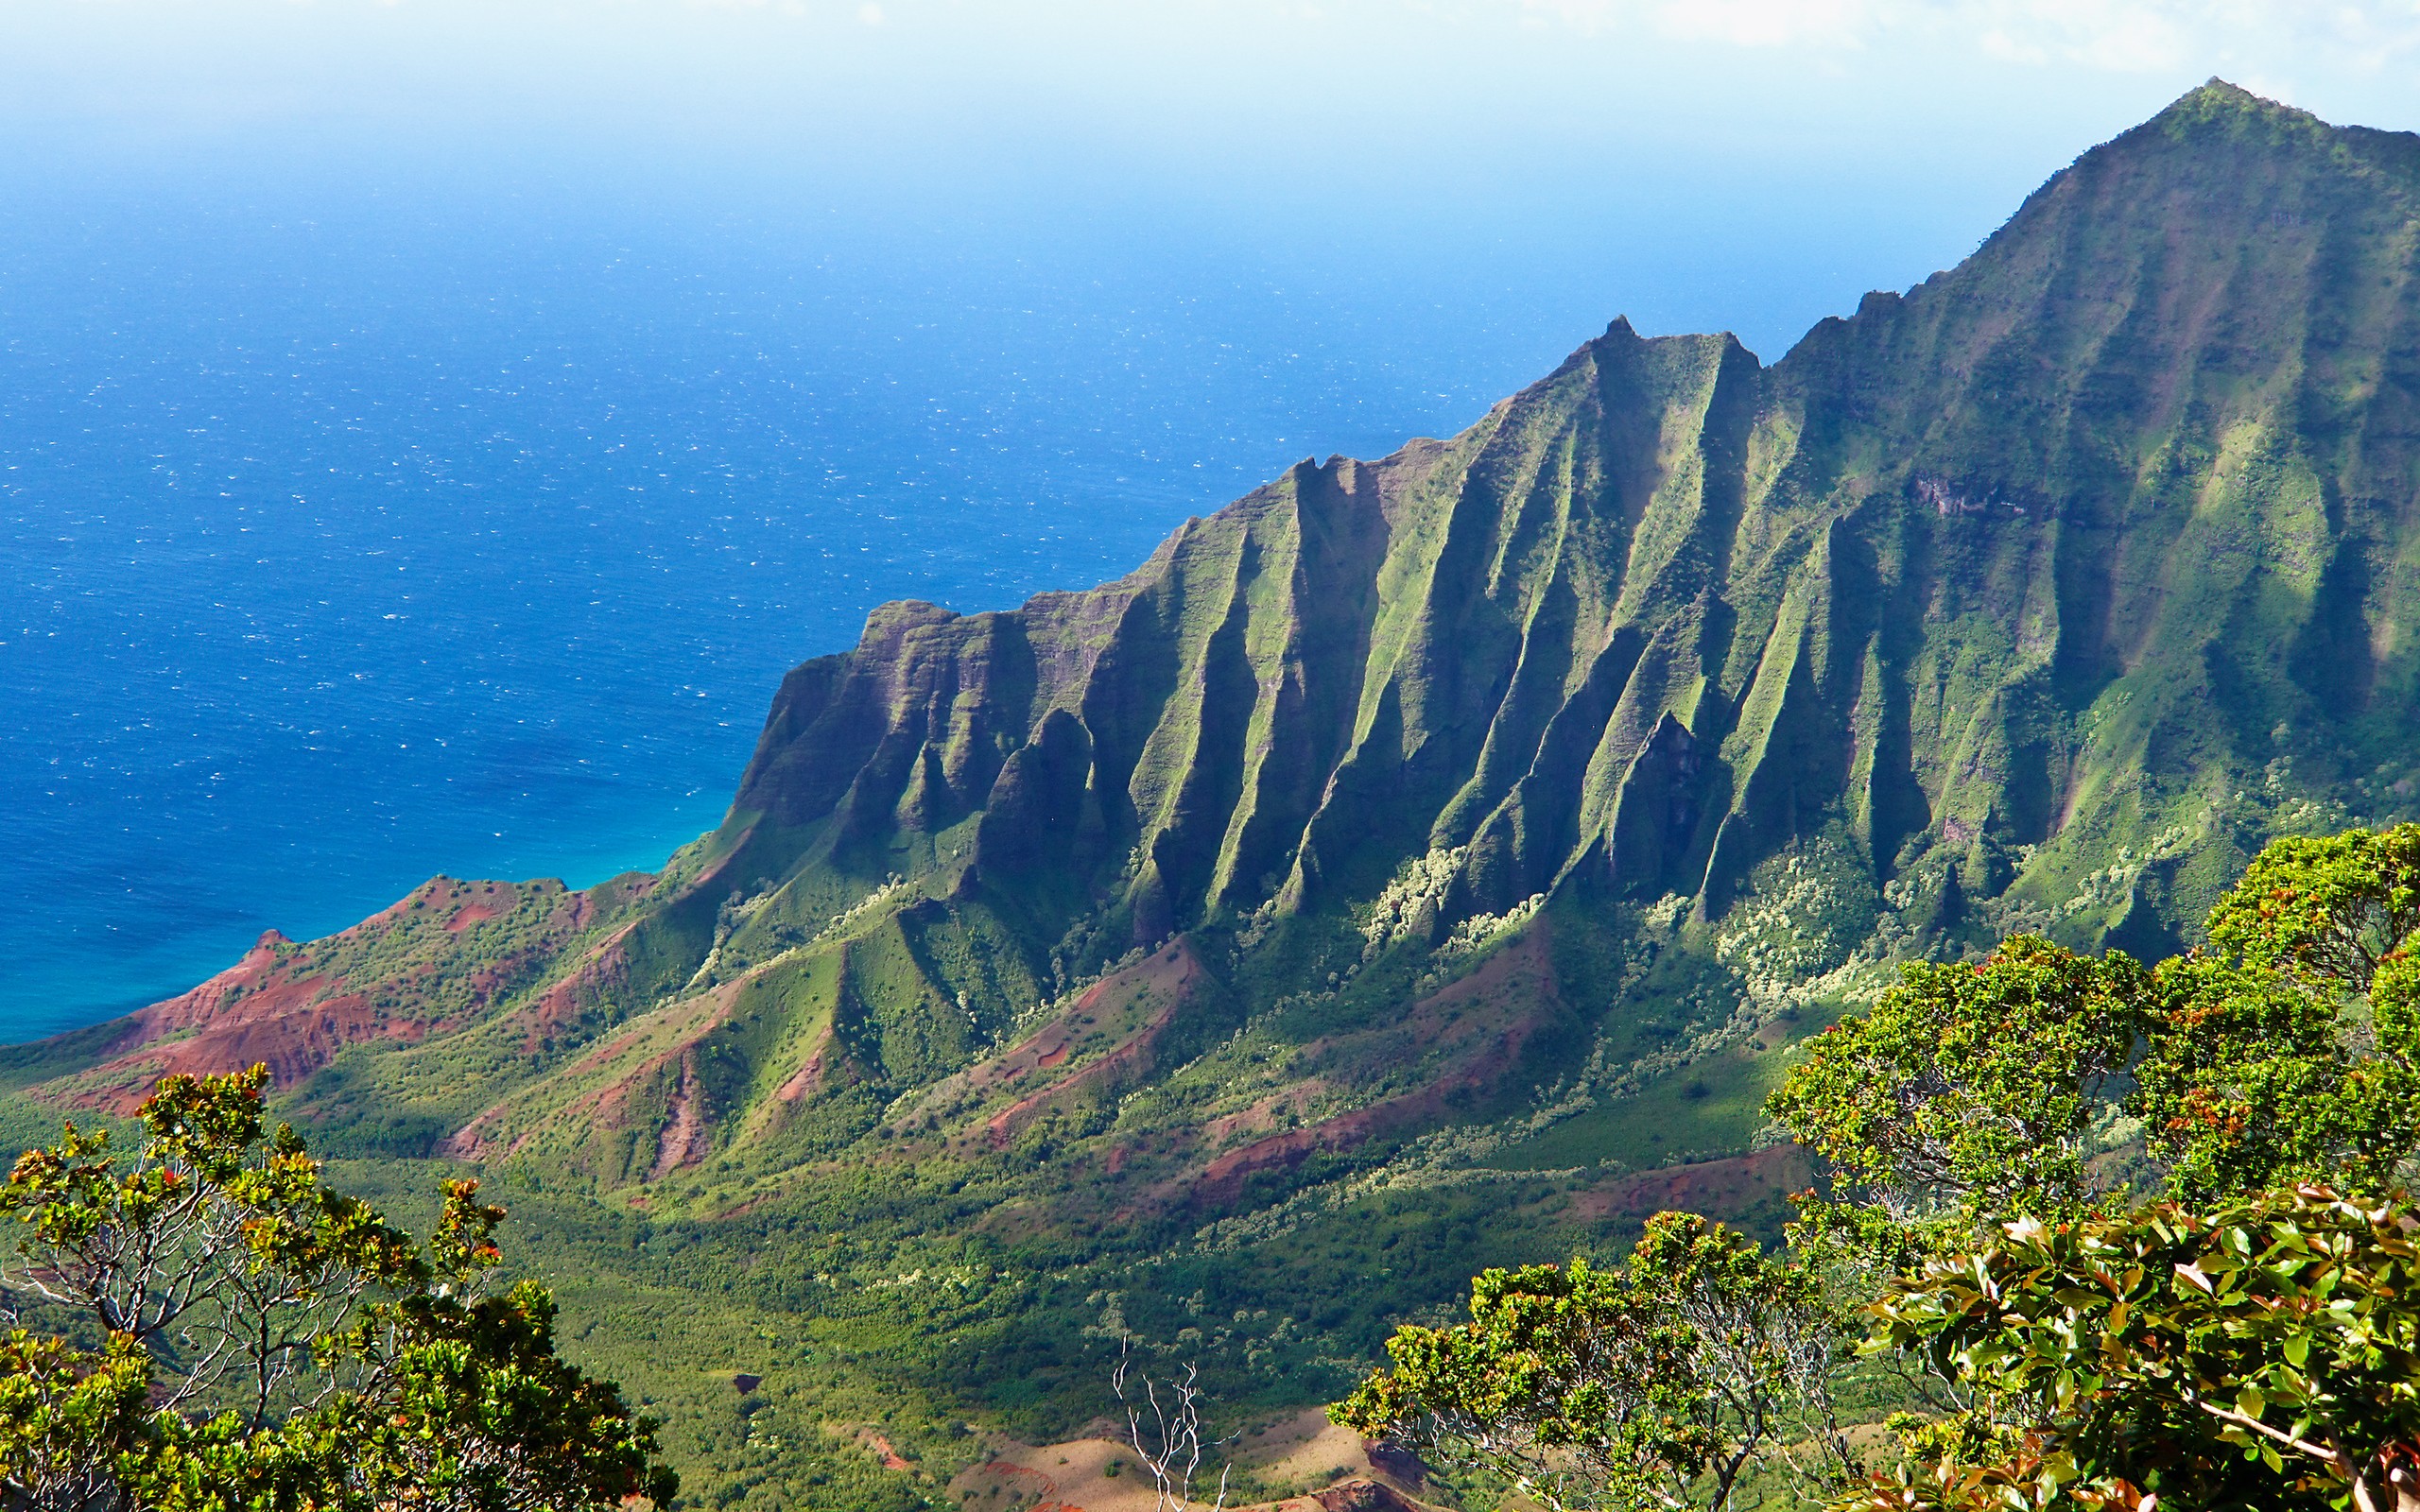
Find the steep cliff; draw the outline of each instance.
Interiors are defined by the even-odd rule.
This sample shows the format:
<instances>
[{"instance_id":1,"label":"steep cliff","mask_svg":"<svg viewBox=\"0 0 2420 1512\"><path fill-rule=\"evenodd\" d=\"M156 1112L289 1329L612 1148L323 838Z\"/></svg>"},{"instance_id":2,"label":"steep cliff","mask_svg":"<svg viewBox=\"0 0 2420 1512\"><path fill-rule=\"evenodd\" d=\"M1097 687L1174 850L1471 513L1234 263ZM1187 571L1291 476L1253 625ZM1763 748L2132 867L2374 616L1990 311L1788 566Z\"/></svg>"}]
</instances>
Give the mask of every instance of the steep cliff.
<instances>
[{"instance_id":1,"label":"steep cliff","mask_svg":"<svg viewBox=\"0 0 2420 1512\"><path fill-rule=\"evenodd\" d=\"M993 1227L1194 1225L1479 1136L1515 1164L1533 1144L1623 1166L1744 1148L1745 1128L1659 1154L1573 1132L1671 1069L1783 1040L1884 981L1896 959L1958 953L2016 927L2151 954L2174 948L2249 850L2274 833L2411 816L2420 630L2420 138L2337 128L2214 82L2059 174L1961 266L1822 325L1771 368L1725 335L1641 338L1622 320L1461 434L1371 461L1311 461L1174 536L1127 578L994 613L886 605L853 650L804 663L782 683L727 821L653 878L526 902L509 961L480 935L365 924L343 970L281 944L208 990L23 1061L52 1098L117 1107L147 1069L251 1056L267 1005L296 1030L272 1059L295 1107L337 1135L367 1121L428 1151L524 1168L650 1207L753 1211L856 1165L983 1172Z\"/></svg>"},{"instance_id":2,"label":"steep cliff","mask_svg":"<svg viewBox=\"0 0 2420 1512\"><path fill-rule=\"evenodd\" d=\"M962 892L1041 879L1059 920L1114 913L1137 945L1228 914L1344 907L1376 893L1409 857L1466 848L1437 925L1568 885L1683 893L1715 913L1762 857L1836 827L1879 883L1945 853L1970 891L2055 902L2075 877L2182 824L2163 861L2230 844L2212 814L2286 758L2303 795L2360 808L2360 781L2411 727L2415 387L2412 215L2420 155L2411 137L2341 129L2214 83L2057 177L1960 268L1823 325L1770 370L1727 337L1638 338L1623 321L1461 436L1370 463L1312 463L1175 536L1134 576L1088 593L1046 595L1011 613L959 617L918 604L877 612L857 650L804 665L786 682L739 795L737 814L803 839L766 851L767 879L908 870L960 867ZM2142 927L2174 928L2200 905L2160 894ZM2085 939L2128 919L2095 905L2068 925Z\"/></svg>"}]
</instances>

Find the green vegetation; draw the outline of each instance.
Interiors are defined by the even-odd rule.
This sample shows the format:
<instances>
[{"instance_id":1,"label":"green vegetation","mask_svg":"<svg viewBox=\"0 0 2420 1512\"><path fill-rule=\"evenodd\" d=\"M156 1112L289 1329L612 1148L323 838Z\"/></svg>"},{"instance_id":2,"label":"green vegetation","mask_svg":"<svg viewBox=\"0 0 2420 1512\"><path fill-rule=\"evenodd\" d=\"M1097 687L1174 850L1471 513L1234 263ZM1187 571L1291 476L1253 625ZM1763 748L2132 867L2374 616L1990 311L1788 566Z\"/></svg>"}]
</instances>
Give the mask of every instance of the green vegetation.
<instances>
[{"instance_id":1,"label":"green vegetation","mask_svg":"<svg viewBox=\"0 0 2420 1512\"><path fill-rule=\"evenodd\" d=\"M1830 1400L1833 1329L1818 1279L1791 1262L1765 1257L1751 1240L1693 1214L1657 1214L1619 1272L1593 1271L1584 1261L1484 1273L1472 1285L1471 1323L1448 1329L1405 1328L1388 1341L1393 1371L1374 1377L1333 1411L1338 1421L1365 1433L1385 1435L1452 1464L1492 1470L1548 1507L1689 1505L1697 1493L1717 1512L1734 1505L1743 1474L1762 1457L1808 1456L1816 1479L1838 1480L1856 1463Z\"/></svg>"},{"instance_id":2,"label":"green vegetation","mask_svg":"<svg viewBox=\"0 0 2420 1512\"><path fill-rule=\"evenodd\" d=\"M1696 1208L1765 1244L1780 1241L1815 1151L1838 1162L1843 1201L1799 1216L1829 1276L1874 1200L1898 1225L1956 1225L1978 1200L2060 1215L2159 1173L2188 1204L2238 1194L2262 1172L2371 1179L2410 1144L2412 980L2392 950L2411 906L2394 821L2420 817L2411 479L2420 474L2411 334L2420 145L2341 129L2213 83L2061 173L1961 266L1824 325L1770 367L1721 335L1642 339L1621 321L1461 436L1288 473L1174 536L1126 578L994 614L885 605L856 647L786 678L726 821L665 866L589 890L439 879L349 932L301 945L274 936L197 991L119 1022L0 1055L0 1129L28 1146L67 1109L92 1126L130 1116L161 1076L271 1067L274 1107L381 1210L435 1223L427 1193L475 1175L515 1208L518 1262L558 1290L562 1357L623 1383L654 1417L693 1505L899 1509L938 1504L1001 1431L1042 1444L1096 1418L1121 1332L1198 1360L1208 1400L1241 1422L1344 1393L1400 1319L1442 1319L1476 1270L1629 1251L1656 1210ZM2343 1005L2308 989L2339 918L2361 919ZM2270 842L2367 826L2384 834L2268 851L2256 886L2204 921ZM2262 901L2281 887L2318 902L2267 935ZM2050 1163L2011 1187L2002 1165L2021 1147ZM1896 1390L1875 1374L1841 1397L1864 1409ZM1893 1123L1859 1087L1915 1099Z\"/></svg>"},{"instance_id":3,"label":"green vegetation","mask_svg":"<svg viewBox=\"0 0 2420 1512\"><path fill-rule=\"evenodd\" d=\"M2413 1302L2416 1216L2406 1199L2351 1200L2308 1186L2247 1194L2197 1212L2171 1202L2073 1224L2013 1223L1976 1255L1931 1261L1876 1303L1880 1343L1927 1353L1980 1392L1985 1405L1945 1422L1910 1427L1904 1462L1848 1504L1852 1508L2186 1505L2385 1509L2420 1500L2420 1306Z\"/></svg>"},{"instance_id":4,"label":"green vegetation","mask_svg":"<svg viewBox=\"0 0 2420 1512\"><path fill-rule=\"evenodd\" d=\"M121 1160L108 1132L68 1129L57 1145L26 1152L0 1191L0 1217L21 1226L16 1259L0 1280L65 1332L11 1331L0 1344L0 1457L12 1501L50 1512L423 1505L482 1512L611 1507L635 1498L668 1503L678 1479L655 1461L651 1424L631 1417L614 1386L587 1377L554 1355L554 1300L535 1282L492 1286L501 1209L476 1201L475 1182L449 1182L433 1237L418 1246L364 1203L328 1189L289 1125L263 1128L265 1069L222 1077L167 1077L139 1111L145 1138L138 1157Z\"/></svg>"},{"instance_id":5,"label":"green vegetation","mask_svg":"<svg viewBox=\"0 0 2420 1512\"><path fill-rule=\"evenodd\" d=\"M1466 1325L1402 1328L1388 1344L1394 1364L1331 1410L1337 1420L1509 1481L1550 1508L1730 1507L1742 1486L1788 1485L1839 1512L2185 1506L2384 1508L2420 1503L2420 1215L2393 1182L2420 1154L2407 1100L2372 1095L2403 1065L2390 984L2420 934L2412 880L2420 826L2273 844L2211 912L2208 949L2147 970L2118 952L2095 960L2020 936L1975 964L1908 967L1898 988L1822 1036L1767 1106L1830 1169L1831 1195L1807 1192L1777 1254L1693 1214L1659 1213L1620 1273L1541 1265L1480 1275ZM1862 1465L1834 1402L1895 1379L1894 1453L1880 1469ZM2100 1162L2092 1146L2131 1124L2136 1160Z\"/></svg>"},{"instance_id":6,"label":"green vegetation","mask_svg":"<svg viewBox=\"0 0 2420 1512\"><path fill-rule=\"evenodd\" d=\"M1804 1145L1824 1157L1839 1179L1902 1219L1947 1209L1957 1222L1977 1211L2065 1213L2089 1200L2094 1185L2086 1165L2095 1108L2133 1057L2153 976L2120 952L2088 959L2034 937L2016 936L1976 964L1906 966L1902 983L1867 1015L1846 1021L1822 1036L1768 1106Z\"/></svg>"}]
</instances>

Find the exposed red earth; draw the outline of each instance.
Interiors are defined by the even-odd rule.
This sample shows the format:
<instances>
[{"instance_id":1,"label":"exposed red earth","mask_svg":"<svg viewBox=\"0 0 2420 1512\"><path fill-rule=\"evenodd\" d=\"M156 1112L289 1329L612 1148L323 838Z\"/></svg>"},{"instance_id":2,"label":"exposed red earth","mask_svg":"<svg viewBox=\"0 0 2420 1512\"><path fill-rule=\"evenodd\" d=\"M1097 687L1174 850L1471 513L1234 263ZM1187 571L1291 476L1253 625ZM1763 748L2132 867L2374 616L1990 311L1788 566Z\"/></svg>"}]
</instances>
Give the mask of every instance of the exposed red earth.
<instances>
[{"instance_id":1,"label":"exposed red earth","mask_svg":"<svg viewBox=\"0 0 2420 1512\"><path fill-rule=\"evenodd\" d=\"M1490 1092L1516 1070L1529 1041L1558 1011L1548 929L1542 921L1469 975L1414 1003L1400 1019L1382 1028L1314 1041L1305 1057L1308 1064L1331 1066L1339 1077L1369 1078L1405 1062L1435 1057L1444 1064L1415 1091L1387 1098L1312 1124L1266 1135L1215 1156L1196 1172L1154 1194L1163 1201L1182 1201L1204 1209L1230 1205L1254 1175L1291 1169L1317 1152L1346 1150L1378 1136L1443 1117L1455 1100ZM1317 1097L1318 1084L1305 1081L1287 1090L1253 1108L1203 1125L1204 1140L1212 1144L1240 1130L1273 1124L1281 1108Z\"/></svg>"},{"instance_id":2,"label":"exposed red earth","mask_svg":"<svg viewBox=\"0 0 2420 1512\"><path fill-rule=\"evenodd\" d=\"M1371 1443L1327 1422L1316 1408L1254 1429L1230 1451L1266 1485L1310 1485L1313 1488L1276 1500L1231 1505L1230 1512L1428 1512L1419 1498L1426 1472L1415 1457ZM1041 1446L995 1439L991 1457L963 1471L950 1483L964 1507L981 1512L1159 1512L1150 1478L1136 1463L1132 1448L1118 1438L1119 1425L1098 1419L1080 1438ZM1197 1500L1206 1503L1216 1491L1204 1495L1198 1480Z\"/></svg>"},{"instance_id":3,"label":"exposed red earth","mask_svg":"<svg viewBox=\"0 0 2420 1512\"><path fill-rule=\"evenodd\" d=\"M663 1132L653 1168L658 1177L700 1158L711 1143L711 1127L701 1102L695 1094L693 1052L697 1044L725 1021L742 983L736 981L638 1021L574 1062L562 1075L574 1080L603 1070L614 1073L610 1078L579 1093L553 1112L554 1119L598 1128L621 1129L632 1126L631 1103L657 1079L673 1076L672 1113ZM513 1096L488 1108L443 1142L442 1153L468 1160L489 1160L522 1149L539 1131L539 1124L526 1118L513 1125L514 1114L527 1112L522 1097Z\"/></svg>"},{"instance_id":4,"label":"exposed red earth","mask_svg":"<svg viewBox=\"0 0 2420 1512\"><path fill-rule=\"evenodd\" d=\"M373 1040L417 1041L468 1022L556 955L594 917L592 899L556 884L466 882L440 876L346 931L302 946L271 929L235 964L189 990L120 1019L91 1068L31 1088L35 1095L65 1106L128 1116L164 1074L222 1072L265 1063L279 1088L292 1087L324 1066L348 1045ZM513 915L527 915L509 941L490 938L480 927Z\"/></svg>"},{"instance_id":5,"label":"exposed red earth","mask_svg":"<svg viewBox=\"0 0 2420 1512\"><path fill-rule=\"evenodd\" d=\"M1006 1148L1017 1131L1046 1111L1095 1089L1148 1074L1154 1068L1156 1045L1203 982L1205 973L1190 941L1180 936L1141 965L1090 988L1041 1036L1024 1049L1039 1051L1028 1063L1034 1069L1055 1069L1066 1063L1079 1031L1105 1008L1104 998L1122 992L1164 1004L1111 1050L1061 1079L1056 1085L1026 1096L985 1121L981 1137L994 1150ZM1011 1057L993 1080L1011 1079L1023 1072ZM1038 1043L1046 1037L1051 1042L1046 1051Z\"/></svg>"}]
</instances>

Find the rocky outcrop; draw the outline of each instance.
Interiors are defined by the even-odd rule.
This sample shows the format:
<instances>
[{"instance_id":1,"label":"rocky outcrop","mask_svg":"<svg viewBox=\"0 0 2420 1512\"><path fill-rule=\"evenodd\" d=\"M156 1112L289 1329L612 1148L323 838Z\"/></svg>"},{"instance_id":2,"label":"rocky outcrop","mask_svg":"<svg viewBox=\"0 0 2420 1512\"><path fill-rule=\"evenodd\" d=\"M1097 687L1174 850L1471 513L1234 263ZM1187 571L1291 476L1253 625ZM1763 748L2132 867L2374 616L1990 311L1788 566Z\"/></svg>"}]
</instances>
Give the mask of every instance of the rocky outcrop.
<instances>
[{"instance_id":1,"label":"rocky outcrop","mask_svg":"<svg viewBox=\"0 0 2420 1512\"><path fill-rule=\"evenodd\" d=\"M2409 292L2415 182L2410 139L2338 129L2216 84L2060 174L1961 267L1824 324L1770 369L1727 336L1640 337L1623 321L1451 441L1419 441L1376 463L1304 461L1273 485L1176 533L1136 574L1089 593L1045 594L1015 611L960 617L921 603L877 610L856 650L804 665L786 681L740 792L739 808L821 834L824 856L863 869L977 816L970 883L1046 880L1054 931L1090 911L1144 944L1224 913L1332 908L1373 894L1409 856L1464 850L1444 921L1580 883L1692 897L1716 915L1764 856L1837 826L1885 881L1920 853L2014 852L2083 829L2088 851L2159 830L2272 756L2274 729L2323 730L2329 751L2374 742L2411 713L2412 588L2394 571L2411 530L2420 328ZM2045 884L2083 858L2045 854L2034 867Z\"/></svg>"}]
</instances>

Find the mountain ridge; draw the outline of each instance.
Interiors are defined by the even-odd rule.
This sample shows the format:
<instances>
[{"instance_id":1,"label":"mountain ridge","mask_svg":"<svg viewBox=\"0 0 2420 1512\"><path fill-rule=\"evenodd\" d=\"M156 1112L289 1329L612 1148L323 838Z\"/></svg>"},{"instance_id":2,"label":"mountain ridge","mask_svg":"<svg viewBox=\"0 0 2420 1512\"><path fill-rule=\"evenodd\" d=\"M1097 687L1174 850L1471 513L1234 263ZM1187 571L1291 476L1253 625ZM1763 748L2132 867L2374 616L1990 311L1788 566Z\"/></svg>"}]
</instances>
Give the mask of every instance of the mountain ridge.
<instances>
[{"instance_id":1,"label":"mountain ridge","mask_svg":"<svg viewBox=\"0 0 2420 1512\"><path fill-rule=\"evenodd\" d=\"M622 1032L638 1084L573 1100L681 1126L688 1160L633 1150L613 1181L684 1169L733 1129L766 1126L769 1090L915 1086L971 1063L1015 1018L1180 933L1239 936L1326 918L1330 936L1419 875L1388 942L1442 949L1461 927L1563 903L1603 916L1680 898L1700 955L1787 852L1836 895L1796 969L1819 978L1858 951L1960 948L1982 928L2031 920L2079 944L2170 950L2267 824L2222 821L2273 729L2394 729L2418 669L2400 627L2420 621L2399 548L2420 455L2410 236L2420 138L2333 128L2215 80L2057 174L1961 266L1820 324L1771 367L1726 335L1640 337L1624 318L1454 438L1414 440L1378 461L1308 460L1213 515L1185 522L1126 577L971 615L908 600L876 608L855 649L804 662L782 681L725 824L666 868L567 903L575 923L475 932L476 949L534 962L518 1057L688 1003L666 1050ZM380 1012L340 1027L338 975L320 974L302 1049L282 1046L292 1089L364 1046L460 1039L513 1040L492 1021ZM780 1041L792 1063L717 1085L696 1057L769 976L820 981ZM448 1129L432 1149L491 1151L470 1123L538 1094L499 1068L483 1104L421 1096L401 1068L370 1076ZM208 1057L203 1047L69 1077L53 1093L97 1107L123 1104L133 1070ZM478 970L451 932L403 951L424 975ZM2351 813L2342 781L2296 791L2314 812ZM1905 939L1843 947L1861 912ZM337 941L431 902L442 880ZM2278 629L2250 661L2229 647L2272 620Z\"/></svg>"},{"instance_id":2,"label":"mountain ridge","mask_svg":"<svg viewBox=\"0 0 2420 1512\"><path fill-rule=\"evenodd\" d=\"M2172 952L2267 839L2420 815L2420 137L2334 127L2216 81L2060 171L1960 266L1824 322L1770 366L1725 334L1643 337L1623 318L1464 430L1371 460L1306 458L1241 500L1180 526L1125 577L977 614L909 601L876 608L857 644L785 677L724 822L665 865L591 888L435 879L352 930L302 944L268 936L226 974L130 1018L0 1054L16 1111L124 1113L157 1074L265 1060L313 1148L390 1174L475 1168L592 1244L578 1263L704 1308L704 1277L815 1345L832 1376L930 1406L933 1453L968 1414L1031 1415L1034 1433L1081 1423L1086 1351L1133 1324L1232 1346L1236 1387L1297 1407L1376 1345L1378 1314L1440 1304L1475 1266L1606 1247L1653 1204L1683 1199L1769 1229L1808 1168L1756 1111L1797 1041L1887 988L1901 961L1959 958L2022 929L2083 949ZM947 1276L929 1344L881 1331L915 1287ZM1385 1298L1337 1280L1386 1272Z\"/></svg>"}]
</instances>

